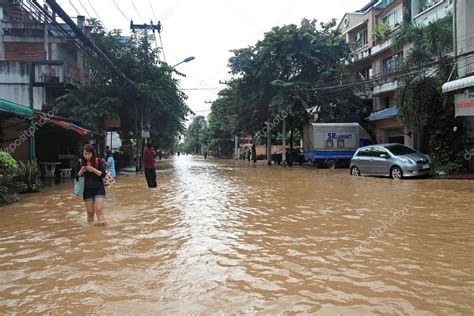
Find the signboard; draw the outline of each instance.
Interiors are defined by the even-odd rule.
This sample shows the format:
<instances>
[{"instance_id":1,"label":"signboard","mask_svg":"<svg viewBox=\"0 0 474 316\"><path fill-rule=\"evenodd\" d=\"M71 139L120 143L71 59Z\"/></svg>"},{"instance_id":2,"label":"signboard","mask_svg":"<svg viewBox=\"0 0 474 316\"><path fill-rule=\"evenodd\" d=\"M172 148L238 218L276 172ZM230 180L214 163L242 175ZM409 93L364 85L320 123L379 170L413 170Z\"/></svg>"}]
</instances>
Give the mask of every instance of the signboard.
<instances>
[{"instance_id":1,"label":"signboard","mask_svg":"<svg viewBox=\"0 0 474 316\"><path fill-rule=\"evenodd\" d=\"M105 118L104 121L105 128L119 128L121 122L119 117L114 117L112 118Z\"/></svg>"},{"instance_id":2,"label":"signboard","mask_svg":"<svg viewBox=\"0 0 474 316\"><path fill-rule=\"evenodd\" d=\"M455 117L460 116L474 116L474 93L465 93L463 94L456 94L455 97Z\"/></svg>"},{"instance_id":3,"label":"signboard","mask_svg":"<svg viewBox=\"0 0 474 316\"><path fill-rule=\"evenodd\" d=\"M150 125L143 125L142 128L142 138L150 138Z\"/></svg>"}]
</instances>

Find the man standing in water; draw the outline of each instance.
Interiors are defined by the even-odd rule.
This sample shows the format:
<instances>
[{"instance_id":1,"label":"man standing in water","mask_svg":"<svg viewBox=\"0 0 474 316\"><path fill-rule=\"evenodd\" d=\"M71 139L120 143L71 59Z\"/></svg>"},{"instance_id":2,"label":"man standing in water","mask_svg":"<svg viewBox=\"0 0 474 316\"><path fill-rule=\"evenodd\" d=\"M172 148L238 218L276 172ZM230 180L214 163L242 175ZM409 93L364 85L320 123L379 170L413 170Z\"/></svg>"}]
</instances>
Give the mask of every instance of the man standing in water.
<instances>
[{"instance_id":1,"label":"man standing in water","mask_svg":"<svg viewBox=\"0 0 474 316\"><path fill-rule=\"evenodd\" d=\"M146 147L144 150L144 163L145 177L149 188L156 188L157 186L156 178L155 161L155 152L153 148L152 147L151 143L147 143Z\"/></svg>"}]
</instances>

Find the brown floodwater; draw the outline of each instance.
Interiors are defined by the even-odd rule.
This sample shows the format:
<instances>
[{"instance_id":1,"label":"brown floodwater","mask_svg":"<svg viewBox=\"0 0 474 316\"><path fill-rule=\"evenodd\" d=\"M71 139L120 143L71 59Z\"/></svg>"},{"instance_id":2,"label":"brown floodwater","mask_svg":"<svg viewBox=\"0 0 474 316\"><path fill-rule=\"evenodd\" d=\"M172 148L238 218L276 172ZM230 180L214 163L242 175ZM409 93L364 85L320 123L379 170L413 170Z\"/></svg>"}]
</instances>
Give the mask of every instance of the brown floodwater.
<instances>
[{"instance_id":1,"label":"brown floodwater","mask_svg":"<svg viewBox=\"0 0 474 316\"><path fill-rule=\"evenodd\" d=\"M21 202L0 209L0 313L97 314L281 314L308 313L326 315L470 315L474 309L474 245L473 182L465 180L442 180L428 179L393 181L387 178L357 178L349 176L347 169L324 170L305 167L253 166L244 162L204 160L196 156L173 157L172 169L158 171L158 189L147 189L143 175L120 175L116 185L108 192L105 211L109 226L105 228L87 226L83 200L73 197L71 184L55 186L39 194L24 196Z\"/></svg>"}]
</instances>

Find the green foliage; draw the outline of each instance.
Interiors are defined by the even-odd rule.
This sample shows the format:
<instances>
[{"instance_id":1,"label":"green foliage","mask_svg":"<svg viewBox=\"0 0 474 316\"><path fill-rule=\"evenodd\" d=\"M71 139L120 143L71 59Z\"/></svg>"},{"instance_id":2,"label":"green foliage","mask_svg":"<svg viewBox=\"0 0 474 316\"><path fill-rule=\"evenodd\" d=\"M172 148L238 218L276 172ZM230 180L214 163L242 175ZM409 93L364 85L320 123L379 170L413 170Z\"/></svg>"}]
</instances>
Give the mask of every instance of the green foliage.
<instances>
[{"instance_id":1,"label":"green foliage","mask_svg":"<svg viewBox=\"0 0 474 316\"><path fill-rule=\"evenodd\" d=\"M299 26L293 24L273 28L265 34L264 38L251 47L233 50L234 55L229 60L229 66L234 77L229 83L227 88L220 91L218 99L212 104L208 130L209 140L207 144L210 148L233 148L233 135L257 135L261 132L266 120L281 116L284 111L288 112L287 122L289 133L300 130L308 120L308 108L317 108L320 121L339 120L358 112L361 102L350 90L336 89L330 93L316 92L314 88L331 82L336 85L344 79L345 71L343 59L348 56L350 50L338 31L334 30L335 21L317 24L317 21L304 19ZM281 118L273 130L281 129Z\"/></svg>"},{"instance_id":2,"label":"green foliage","mask_svg":"<svg viewBox=\"0 0 474 316\"><path fill-rule=\"evenodd\" d=\"M433 169L436 173L441 175L450 174L454 174L462 170L463 169L462 165L463 164L458 161L452 161L444 162L434 161Z\"/></svg>"},{"instance_id":3,"label":"green foliage","mask_svg":"<svg viewBox=\"0 0 474 316\"><path fill-rule=\"evenodd\" d=\"M184 142L179 148L180 151L197 154L200 153L207 141L207 124L206 120L204 116L195 116L189 126L188 126L184 141Z\"/></svg>"},{"instance_id":4,"label":"green foliage","mask_svg":"<svg viewBox=\"0 0 474 316\"><path fill-rule=\"evenodd\" d=\"M122 39L120 31L116 30L106 33L101 25L95 20L90 20L92 38L97 45L125 75L135 83L135 87L118 76L99 59L87 59L87 65L91 70L91 74L88 79L78 84L77 88L70 91L58 100L62 107L62 114L74 116L80 119L89 126L101 129L105 118L114 117L119 117L121 121L121 126L118 132L122 140L127 142L139 136L138 132L143 124L151 124L151 137L154 144L164 149L172 147L177 136L184 132L185 128L184 123L186 116L190 111L185 102L187 97L179 88L179 81L173 78L171 74L176 73L168 64L159 61L158 55L159 50L154 48L145 33L133 34L127 42Z\"/></svg>"},{"instance_id":5,"label":"green foliage","mask_svg":"<svg viewBox=\"0 0 474 316\"><path fill-rule=\"evenodd\" d=\"M436 21L423 28L415 27L411 25L405 25L395 37L395 42L399 45L404 42L411 41L413 45L404 63L404 68L409 74L401 78L400 82L401 86L397 93L397 103L400 118L405 125L425 135L424 145L435 160L442 164L454 159L457 149L459 137L455 137L452 128L454 124L454 106L452 98L448 98L441 90L442 84L447 81L452 67L452 59L448 53L452 48L452 30L449 21Z\"/></svg>"},{"instance_id":6,"label":"green foliage","mask_svg":"<svg viewBox=\"0 0 474 316\"><path fill-rule=\"evenodd\" d=\"M386 23L382 21L375 24L372 34L372 39L377 42L382 42L386 41L389 37L389 32L390 34L391 30L390 26Z\"/></svg>"},{"instance_id":7,"label":"green foliage","mask_svg":"<svg viewBox=\"0 0 474 316\"><path fill-rule=\"evenodd\" d=\"M16 199L15 194L16 187L14 181L14 179L17 173L18 166L16 160L9 154L3 151L0 151L0 205L7 203L12 202Z\"/></svg>"},{"instance_id":8,"label":"green foliage","mask_svg":"<svg viewBox=\"0 0 474 316\"><path fill-rule=\"evenodd\" d=\"M41 183L40 179L41 173L36 161L28 161L24 164L21 160L18 164L18 179L26 188L25 192L38 192L39 188L41 187Z\"/></svg>"}]
</instances>

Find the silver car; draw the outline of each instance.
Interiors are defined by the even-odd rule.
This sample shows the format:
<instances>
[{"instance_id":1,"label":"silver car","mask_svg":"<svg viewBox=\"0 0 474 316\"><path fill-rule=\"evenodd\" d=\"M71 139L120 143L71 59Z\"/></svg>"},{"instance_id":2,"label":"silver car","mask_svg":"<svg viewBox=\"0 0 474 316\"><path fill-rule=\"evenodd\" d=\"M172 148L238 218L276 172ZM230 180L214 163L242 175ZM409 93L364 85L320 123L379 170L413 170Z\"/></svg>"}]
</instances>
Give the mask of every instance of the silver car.
<instances>
[{"instance_id":1,"label":"silver car","mask_svg":"<svg viewBox=\"0 0 474 316\"><path fill-rule=\"evenodd\" d=\"M411 148L397 143L390 144L381 144L362 147L357 150L351 160L350 167L350 173L354 176L389 176L397 180L407 177L421 176L431 173L432 162L429 156L418 152Z\"/></svg>"}]
</instances>

